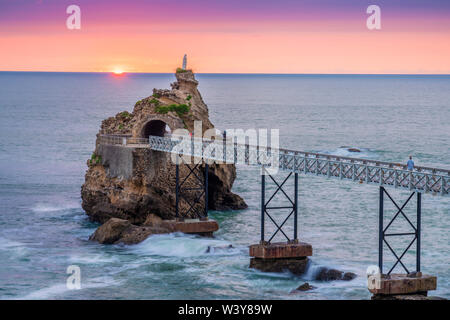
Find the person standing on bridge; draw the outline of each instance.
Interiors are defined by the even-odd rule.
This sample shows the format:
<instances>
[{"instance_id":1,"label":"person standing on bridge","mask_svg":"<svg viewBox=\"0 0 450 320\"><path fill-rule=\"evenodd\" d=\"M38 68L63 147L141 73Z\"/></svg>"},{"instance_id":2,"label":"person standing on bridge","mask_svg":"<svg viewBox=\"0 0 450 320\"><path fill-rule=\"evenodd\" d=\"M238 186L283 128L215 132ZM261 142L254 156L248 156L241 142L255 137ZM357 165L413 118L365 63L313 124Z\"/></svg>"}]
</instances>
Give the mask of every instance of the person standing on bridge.
<instances>
[{"instance_id":1,"label":"person standing on bridge","mask_svg":"<svg viewBox=\"0 0 450 320\"><path fill-rule=\"evenodd\" d=\"M411 171L414 169L414 161L412 160L412 156L409 156L409 160L407 162L407 169Z\"/></svg>"}]
</instances>

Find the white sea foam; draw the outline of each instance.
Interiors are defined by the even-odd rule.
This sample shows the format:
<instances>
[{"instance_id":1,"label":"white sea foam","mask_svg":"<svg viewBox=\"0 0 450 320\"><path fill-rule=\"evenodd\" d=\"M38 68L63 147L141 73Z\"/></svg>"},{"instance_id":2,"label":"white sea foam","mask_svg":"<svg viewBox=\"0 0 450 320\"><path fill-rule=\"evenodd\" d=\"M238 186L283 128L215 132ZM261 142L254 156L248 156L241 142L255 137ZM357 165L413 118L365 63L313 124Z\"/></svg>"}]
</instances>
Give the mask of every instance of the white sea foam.
<instances>
[{"instance_id":1,"label":"white sea foam","mask_svg":"<svg viewBox=\"0 0 450 320\"><path fill-rule=\"evenodd\" d=\"M208 247L221 247L231 245L227 241L215 239L205 238L175 233L173 234L155 235L151 236L141 243L135 246L130 246L130 248L138 254L147 255L152 255L172 257L185 257L198 256L208 254L207 251Z\"/></svg>"},{"instance_id":2,"label":"white sea foam","mask_svg":"<svg viewBox=\"0 0 450 320\"><path fill-rule=\"evenodd\" d=\"M0 249L7 249L16 247L20 246L24 246L24 244L16 241L11 240L1 237L0 238Z\"/></svg>"},{"instance_id":3,"label":"white sea foam","mask_svg":"<svg viewBox=\"0 0 450 320\"><path fill-rule=\"evenodd\" d=\"M31 208L33 212L38 213L43 213L54 212L63 211L67 210L80 208L80 204L79 203L71 202L67 202L69 203L61 204L55 204L39 203L35 205L35 206Z\"/></svg>"},{"instance_id":4,"label":"white sea foam","mask_svg":"<svg viewBox=\"0 0 450 320\"><path fill-rule=\"evenodd\" d=\"M16 298L22 300L46 299L50 299L61 298L58 296L64 295L65 293L81 291L84 289L96 288L100 288L119 285L123 284L125 280L117 280L113 278L108 276L89 279L81 279L81 289L77 290L69 290L66 284L65 279L60 283L56 284L31 292L27 295Z\"/></svg>"},{"instance_id":5,"label":"white sea foam","mask_svg":"<svg viewBox=\"0 0 450 320\"><path fill-rule=\"evenodd\" d=\"M11 240L1 237L0 238L0 250L9 252L19 256L26 254L27 248L26 250L26 245L20 242Z\"/></svg>"},{"instance_id":6,"label":"white sea foam","mask_svg":"<svg viewBox=\"0 0 450 320\"><path fill-rule=\"evenodd\" d=\"M357 270L353 269L350 270L347 268L333 264L316 263L310 260L307 269L305 273L302 277L305 281L315 281L318 274L323 268L330 269L342 270L347 273L348 271L357 273ZM348 281L330 281L324 283L325 287L334 286L341 286L345 287L350 285ZM366 281L364 277L358 276L352 280L352 285L358 284L362 284Z\"/></svg>"},{"instance_id":7,"label":"white sea foam","mask_svg":"<svg viewBox=\"0 0 450 320\"><path fill-rule=\"evenodd\" d=\"M110 256L103 254L88 254L80 255L82 254L77 254L69 257L69 261L74 264L99 264L115 262L119 261L119 257L115 256Z\"/></svg>"},{"instance_id":8,"label":"white sea foam","mask_svg":"<svg viewBox=\"0 0 450 320\"><path fill-rule=\"evenodd\" d=\"M303 278L306 280L311 281L315 280L315 279L317 275L324 266L322 265L315 264L311 261L309 261L308 264L307 269L305 273L302 277Z\"/></svg>"}]
</instances>

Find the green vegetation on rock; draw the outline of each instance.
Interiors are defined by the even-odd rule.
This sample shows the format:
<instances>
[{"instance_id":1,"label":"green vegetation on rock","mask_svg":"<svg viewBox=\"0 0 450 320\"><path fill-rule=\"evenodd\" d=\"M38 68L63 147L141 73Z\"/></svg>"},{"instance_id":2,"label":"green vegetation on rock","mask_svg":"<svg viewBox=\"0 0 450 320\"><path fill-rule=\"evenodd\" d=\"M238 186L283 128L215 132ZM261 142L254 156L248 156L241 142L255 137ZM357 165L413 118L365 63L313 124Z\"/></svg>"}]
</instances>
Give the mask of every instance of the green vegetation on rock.
<instances>
[{"instance_id":1,"label":"green vegetation on rock","mask_svg":"<svg viewBox=\"0 0 450 320\"><path fill-rule=\"evenodd\" d=\"M124 118L130 118L131 116L131 114L129 113L130 112L124 111L120 113L120 116ZM138 103L140 102L139 100Z\"/></svg>"},{"instance_id":2,"label":"green vegetation on rock","mask_svg":"<svg viewBox=\"0 0 450 320\"><path fill-rule=\"evenodd\" d=\"M190 108L188 105L184 104L171 104L173 105L163 106L157 106L155 109L156 112L161 114L165 114L169 112L173 112L177 113L177 115L181 117L183 115L189 112Z\"/></svg>"},{"instance_id":3,"label":"green vegetation on rock","mask_svg":"<svg viewBox=\"0 0 450 320\"><path fill-rule=\"evenodd\" d=\"M100 164L102 160L102 157L101 156L94 153L93 153L90 160L90 164Z\"/></svg>"},{"instance_id":4,"label":"green vegetation on rock","mask_svg":"<svg viewBox=\"0 0 450 320\"><path fill-rule=\"evenodd\" d=\"M155 98L152 98L150 101L150 103L155 105L158 106L160 105L160 101Z\"/></svg>"},{"instance_id":5,"label":"green vegetation on rock","mask_svg":"<svg viewBox=\"0 0 450 320\"><path fill-rule=\"evenodd\" d=\"M177 68L176 71L176 73L184 73L188 71L186 70L181 68Z\"/></svg>"}]
</instances>

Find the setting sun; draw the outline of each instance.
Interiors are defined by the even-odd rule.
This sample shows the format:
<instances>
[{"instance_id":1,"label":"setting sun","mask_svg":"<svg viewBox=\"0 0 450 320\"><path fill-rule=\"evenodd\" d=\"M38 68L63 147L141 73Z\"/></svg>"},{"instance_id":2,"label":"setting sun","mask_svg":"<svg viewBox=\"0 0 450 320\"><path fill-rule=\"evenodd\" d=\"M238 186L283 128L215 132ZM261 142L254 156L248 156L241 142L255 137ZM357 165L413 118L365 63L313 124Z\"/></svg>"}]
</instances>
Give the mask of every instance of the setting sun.
<instances>
[{"instance_id":1,"label":"setting sun","mask_svg":"<svg viewBox=\"0 0 450 320\"><path fill-rule=\"evenodd\" d=\"M116 69L112 72L117 75L123 74L124 71L120 69Z\"/></svg>"}]
</instances>

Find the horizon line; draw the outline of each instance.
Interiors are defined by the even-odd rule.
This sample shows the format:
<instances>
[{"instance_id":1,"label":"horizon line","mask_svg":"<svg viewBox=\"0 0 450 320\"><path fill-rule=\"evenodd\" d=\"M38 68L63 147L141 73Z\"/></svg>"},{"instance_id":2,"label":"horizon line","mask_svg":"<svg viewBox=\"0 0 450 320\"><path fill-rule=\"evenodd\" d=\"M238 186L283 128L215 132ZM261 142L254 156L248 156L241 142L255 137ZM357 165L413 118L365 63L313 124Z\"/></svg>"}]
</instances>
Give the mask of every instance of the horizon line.
<instances>
[{"instance_id":1,"label":"horizon line","mask_svg":"<svg viewBox=\"0 0 450 320\"><path fill-rule=\"evenodd\" d=\"M377 75L418 76L450 76L450 73L278 73L268 72L270 73L262 72L192 72L195 74L206 74L229 75ZM177 71L167 72L124 72L120 74L115 74L114 71L50 71L32 70L34 71L26 70L0 70L0 72L32 73L69 73L90 74L94 73L103 74L112 74L118 76L129 74L175 74Z\"/></svg>"}]
</instances>

